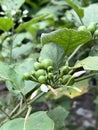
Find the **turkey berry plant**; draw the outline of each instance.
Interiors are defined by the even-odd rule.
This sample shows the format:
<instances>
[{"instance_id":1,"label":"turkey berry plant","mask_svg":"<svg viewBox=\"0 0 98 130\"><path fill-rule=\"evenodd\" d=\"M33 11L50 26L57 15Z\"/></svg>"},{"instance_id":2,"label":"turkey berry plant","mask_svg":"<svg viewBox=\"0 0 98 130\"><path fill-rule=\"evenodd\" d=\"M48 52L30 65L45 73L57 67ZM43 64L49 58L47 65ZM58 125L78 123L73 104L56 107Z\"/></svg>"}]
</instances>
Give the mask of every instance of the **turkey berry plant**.
<instances>
[{"instance_id":1,"label":"turkey berry plant","mask_svg":"<svg viewBox=\"0 0 98 130\"><path fill-rule=\"evenodd\" d=\"M75 3L70 0L62 1L43 1L39 4L33 1L25 0L27 1L21 0L4 0L0 2L1 6L0 17L0 52L0 81L4 83L8 93L11 95L12 103L8 97L7 103L3 103L3 99L0 103L0 110L2 114L0 112L0 130L61 130L70 130L69 125L71 124L67 120L71 107L71 98L76 97L78 92L78 96L88 92L87 86L89 86L89 81L92 77L97 79L98 71L98 44L97 46L98 38L98 19L96 15L97 22L94 18L90 23L86 18L89 14L85 10L87 9L89 13L90 11L95 9L96 5L90 5L93 9L89 10L87 7L83 8L78 7ZM50 108L45 111L37 111L35 107L35 103L43 102ZM98 91L97 86L92 93L95 97L96 110L98 106L98 96L97 98ZM96 120L95 129L98 130L98 114L96 114ZM73 21L73 11L75 11L79 19L78 20L74 14L75 21ZM80 129L79 128L78 124L76 129ZM55 104L58 100L59 104ZM69 5L72 9L74 10L69 9ZM43 10L39 9L43 7ZM40 34L40 40L38 39ZM72 124L72 129L74 129L73 126ZM70 98L68 100L67 96ZM86 85L84 84L86 81ZM64 100L62 101L62 97Z\"/></svg>"}]
</instances>

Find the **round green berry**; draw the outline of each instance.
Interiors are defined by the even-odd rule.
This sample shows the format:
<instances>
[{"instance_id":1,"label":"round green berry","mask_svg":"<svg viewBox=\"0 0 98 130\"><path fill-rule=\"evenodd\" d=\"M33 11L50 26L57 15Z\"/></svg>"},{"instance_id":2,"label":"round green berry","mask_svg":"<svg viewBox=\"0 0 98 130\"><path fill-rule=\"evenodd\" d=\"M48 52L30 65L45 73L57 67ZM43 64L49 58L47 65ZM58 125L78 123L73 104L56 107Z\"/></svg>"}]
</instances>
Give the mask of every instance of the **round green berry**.
<instances>
[{"instance_id":1,"label":"round green berry","mask_svg":"<svg viewBox=\"0 0 98 130\"><path fill-rule=\"evenodd\" d=\"M35 62L33 66L35 71L36 70L37 70L41 68L41 64L39 62Z\"/></svg>"},{"instance_id":2,"label":"round green berry","mask_svg":"<svg viewBox=\"0 0 98 130\"><path fill-rule=\"evenodd\" d=\"M78 29L78 31L87 31L87 30L86 26L80 26Z\"/></svg>"},{"instance_id":3,"label":"round green berry","mask_svg":"<svg viewBox=\"0 0 98 130\"><path fill-rule=\"evenodd\" d=\"M41 61L41 66L45 69L46 69L50 66L53 66L53 63L51 59L45 59Z\"/></svg>"},{"instance_id":4,"label":"round green berry","mask_svg":"<svg viewBox=\"0 0 98 130\"><path fill-rule=\"evenodd\" d=\"M68 81L72 76L70 75L64 75L62 79L63 84L67 83Z\"/></svg>"},{"instance_id":5,"label":"round green berry","mask_svg":"<svg viewBox=\"0 0 98 130\"><path fill-rule=\"evenodd\" d=\"M46 76L41 75L38 79L39 83L43 84L46 83L47 79Z\"/></svg>"},{"instance_id":6,"label":"round green berry","mask_svg":"<svg viewBox=\"0 0 98 130\"><path fill-rule=\"evenodd\" d=\"M51 79L53 78L53 73L48 73L48 78Z\"/></svg>"},{"instance_id":7,"label":"round green berry","mask_svg":"<svg viewBox=\"0 0 98 130\"><path fill-rule=\"evenodd\" d=\"M98 29L94 32L94 36L98 37Z\"/></svg>"},{"instance_id":8,"label":"round green berry","mask_svg":"<svg viewBox=\"0 0 98 130\"><path fill-rule=\"evenodd\" d=\"M26 80L30 80L31 79L31 75L28 73L24 73L23 75L23 79Z\"/></svg>"},{"instance_id":9,"label":"round green berry","mask_svg":"<svg viewBox=\"0 0 98 130\"><path fill-rule=\"evenodd\" d=\"M44 77L46 75L46 71L42 69L40 69L35 72L35 77L38 78L43 75Z\"/></svg>"},{"instance_id":10,"label":"round green berry","mask_svg":"<svg viewBox=\"0 0 98 130\"><path fill-rule=\"evenodd\" d=\"M63 66L60 70L61 76L67 74L69 71L69 67L67 66Z\"/></svg>"},{"instance_id":11,"label":"round green berry","mask_svg":"<svg viewBox=\"0 0 98 130\"><path fill-rule=\"evenodd\" d=\"M47 68L48 72L52 72L53 71L53 67L51 66L50 66Z\"/></svg>"},{"instance_id":12,"label":"round green berry","mask_svg":"<svg viewBox=\"0 0 98 130\"><path fill-rule=\"evenodd\" d=\"M87 30L91 32L92 34L94 32L96 28L96 24L95 23L91 23L87 28Z\"/></svg>"}]
</instances>

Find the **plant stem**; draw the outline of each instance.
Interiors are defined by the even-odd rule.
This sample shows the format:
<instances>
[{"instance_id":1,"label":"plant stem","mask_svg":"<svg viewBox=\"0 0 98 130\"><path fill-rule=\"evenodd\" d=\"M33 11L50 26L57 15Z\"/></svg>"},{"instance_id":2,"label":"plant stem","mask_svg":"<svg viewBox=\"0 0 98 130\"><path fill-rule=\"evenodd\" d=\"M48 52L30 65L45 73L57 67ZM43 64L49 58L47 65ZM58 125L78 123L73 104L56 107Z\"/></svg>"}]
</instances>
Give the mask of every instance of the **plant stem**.
<instances>
[{"instance_id":1,"label":"plant stem","mask_svg":"<svg viewBox=\"0 0 98 130\"><path fill-rule=\"evenodd\" d=\"M26 130L26 123L29 116L32 109L33 108L29 105L28 104L28 109L27 113L25 117L24 123L24 127L23 130Z\"/></svg>"},{"instance_id":2,"label":"plant stem","mask_svg":"<svg viewBox=\"0 0 98 130\"><path fill-rule=\"evenodd\" d=\"M24 111L28 109L27 105L26 105L17 113L15 115L13 115L20 105L20 103L15 108L13 111L10 115L12 116L11 119L13 119L21 115ZM45 94L44 92L42 92L37 96L36 97L28 102L28 105L32 105L32 103L34 103L37 99L39 99L41 96ZM0 123L0 126L9 120L9 119L7 118ZM13 116L12 115L13 115Z\"/></svg>"},{"instance_id":3,"label":"plant stem","mask_svg":"<svg viewBox=\"0 0 98 130\"><path fill-rule=\"evenodd\" d=\"M13 41L14 31L14 27L13 25L11 32L10 45L10 49L9 47L10 51L10 57L9 55L10 61L10 65L12 62L12 53L13 45Z\"/></svg>"},{"instance_id":4,"label":"plant stem","mask_svg":"<svg viewBox=\"0 0 98 130\"><path fill-rule=\"evenodd\" d=\"M79 17L81 24L84 25L84 24L81 18Z\"/></svg>"},{"instance_id":5,"label":"plant stem","mask_svg":"<svg viewBox=\"0 0 98 130\"><path fill-rule=\"evenodd\" d=\"M20 103L18 104L17 105L12 111L9 115L10 118L11 116L12 117L15 112L16 112L20 105ZM0 124L0 126L9 120L9 118L7 116L7 118L3 120ZM11 118L11 119L12 119L13 118Z\"/></svg>"},{"instance_id":6,"label":"plant stem","mask_svg":"<svg viewBox=\"0 0 98 130\"><path fill-rule=\"evenodd\" d=\"M76 79L75 78L75 82L79 82L79 81L87 79L92 77L96 75L98 73L94 73L87 75L83 77Z\"/></svg>"},{"instance_id":7,"label":"plant stem","mask_svg":"<svg viewBox=\"0 0 98 130\"><path fill-rule=\"evenodd\" d=\"M28 105L30 105L36 101L38 99L45 93L43 92L40 93L40 94L33 99L28 102ZM17 117L23 113L28 107L26 106L24 106L20 112L15 114L11 119L13 119Z\"/></svg>"}]
</instances>

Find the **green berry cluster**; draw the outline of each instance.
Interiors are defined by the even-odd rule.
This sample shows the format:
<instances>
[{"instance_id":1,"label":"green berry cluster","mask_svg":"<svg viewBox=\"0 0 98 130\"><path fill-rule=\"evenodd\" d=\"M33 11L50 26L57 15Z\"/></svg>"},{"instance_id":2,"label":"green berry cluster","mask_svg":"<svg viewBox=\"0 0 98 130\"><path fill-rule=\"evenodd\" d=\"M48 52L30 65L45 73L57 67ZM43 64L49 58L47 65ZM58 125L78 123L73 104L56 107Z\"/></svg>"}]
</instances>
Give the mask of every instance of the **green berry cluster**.
<instances>
[{"instance_id":1,"label":"green berry cluster","mask_svg":"<svg viewBox=\"0 0 98 130\"><path fill-rule=\"evenodd\" d=\"M70 67L66 66L62 66L60 69L59 81L61 85L63 85L67 84L68 85L72 85L74 83L74 79L70 73L69 75Z\"/></svg>"},{"instance_id":2,"label":"green berry cluster","mask_svg":"<svg viewBox=\"0 0 98 130\"><path fill-rule=\"evenodd\" d=\"M95 23L90 23L87 27L83 25L84 26L79 26L78 31L88 31L92 33L95 37L98 37L98 25Z\"/></svg>"},{"instance_id":3,"label":"green berry cluster","mask_svg":"<svg viewBox=\"0 0 98 130\"><path fill-rule=\"evenodd\" d=\"M37 82L41 84L47 84L53 86L58 87L62 85L67 85L65 84L70 85L72 85L74 83L74 79L70 73L69 75L70 69L71 71L70 67L66 66L67 65L62 66L59 70L55 71L53 64L53 61L50 59L45 59L38 62L35 62L33 66L34 67L34 71L33 71L29 73L24 74L24 79L27 80L31 80Z\"/></svg>"},{"instance_id":4,"label":"green berry cluster","mask_svg":"<svg viewBox=\"0 0 98 130\"><path fill-rule=\"evenodd\" d=\"M34 71L32 71L32 72L28 74L24 74L24 79L29 80L31 80L37 82L41 84L47 84L47 82L48 80L53 78L53 61L50 59L45 59L39 62L35 62L33 66L34 67Z\"/></svg>"}]
</instances>

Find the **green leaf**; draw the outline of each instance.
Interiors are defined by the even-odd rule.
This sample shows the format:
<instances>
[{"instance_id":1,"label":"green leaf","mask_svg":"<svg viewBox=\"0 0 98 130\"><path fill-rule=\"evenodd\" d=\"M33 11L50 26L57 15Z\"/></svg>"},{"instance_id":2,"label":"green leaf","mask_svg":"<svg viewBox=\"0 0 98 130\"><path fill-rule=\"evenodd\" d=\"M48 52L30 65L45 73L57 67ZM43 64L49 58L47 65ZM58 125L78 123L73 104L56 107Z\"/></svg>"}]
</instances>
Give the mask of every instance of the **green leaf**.
<instances>
[{"instance_id":1,"label":"green leaf","mask_svg":"<svg viewBox=\"0 0 98 130\"><path fill-rule=\"evenodd\" d=\"M21 61L15 64L15 71L16 71L22 74L25 73L31 72L33 70L33 66L34 60L32 58L28 58L26 59Z\"/></svg>"},{"instance_id":2,"label":"green leaf","mask_svg":"<svg viewBox=\"0 0 98 130\"><path fill-rule=\"evenodd\" d=\"M67 110L62 107L59 106L55 108L54 109L49 111L48 114L51 119L53 119L53 120L55 123L55 130L60 130L64 127L65 129L65 120L67 117L69 113Z\"/></svg>"},{"instance_id":3,"label":"green leaf","mask_svg":"<svg viewBox=\"0 0 98 130\"><path fill-rule=\"evenodd\" d=\"M21 47L23 40L26 40L24 39L28 40L28 42L33 40L33 39L32 35L28 32L21 32L23 33L18 33L18 36L17 33L15 36L14 34L13 41L13 48L17 47L19 44ZM18 44L18 45L17 46L17 44Z\"/></svg>"},{"instance_id":4,"label":"green leaf","mask_svg":"<svg viewBox=\"0 0 98 130\"><path fill-rule=\"evenodd\" d=\"M28 73L32 71L33 70L33 66L34 60L33 62L32 58L29 58L25 60L20 62L16 63L15 67L15 71L16 71L22 74L23 76L24 73ZM20 91L25 95L29 92L31 91L36 87L37 83L32 81L28 81L30 80L24 82L24 86L23 89L22 87Z\"/></svg>"},{"instance_id":5,"label":"green leaf","mask_svg":"<svg viewBox=\"0 0 98 130\"><path fill-rule=\"evenodd\" d=\"M84 9L84 14L85 14L82 20L85 26L86 25L87 26L91 23L98 23L98 14L97 16L98 12L98 8L97 10L98 4L97 3L95 4L91 4L88 6L82 9ZM79 20L79 16L78 18L76 14L72 9L70 12L70 13L75 16L75 20L76 20L80 23L81 23L80 18Z\"/></svg>"},{"instance_id":6,"label":"green leaf","mask_svg":"<svg viewBox=\"0 0 98 130\"><path fill-rule=\"evenodd\" d=\"M67 2L66 4L65 0L59 1L54 1L56 0L52 1L51 2L55 5L60 5L58 6L63 5L63 6L66 5L67 7Z\"/></svg>"},{"instance_id":7,"label":"green leaf","mask_svg":"<svg viewBox=\"0 0 98 130\"><path fill-rule=\"evenodd\" d=\"M58 69L61 65L62 67L63 62L64 64L64 59L65 53L63 47L61 47L54 43L50 43L45 45L44 46L41 51L39 59L41 60L44 59L48 58L52 60L54 64L55 69Z\"/></svg>"},{"instance_id":8,"label":"green leaf","mask_svg":"<svg viewBox=\"0 0 98 130\"><path fill-rule=\"evenodd\" d=\"M42 111L38 112L37 112L31 115L28 120L27 123L26 130L54 130L54 122L47 116L46 112L40 112Z\"/></svg>"},{"instance_id":9,"label":"green leaf","mask_svg":"<svg viewBox=\"0 0 98 130\"><path fill-rule=\"evenodd\" d=\"M21 73L16 72L14 69L15 68L10 67L9 65L2 62L0 62L0 78L5 81L10 81L10 82L13 86L14 89L19 90L24 86L24 83Z\"/></svg>"},{"instance_id":10,"label":"green leaf","mask_svg":"<svg viewBox=\"0 0 98 130\"><path fill-rule=\"evenodd\" d=\"M38 83L31 81L25 81L25 85L24 86L21 90L21 92L25 95L35 89L38 84Z\"/></svg>"},{"instance_id":11,"label":"green leaf","mask_svg":"<svg viewBox=\"0 0 98 130\"><path fill-rule=\"evenodd\" d=\"M7 8L6 11L10 14L12 14L13 9L16 13L18 10L22 5L25 1L26 0L0 0L0 3L2 7L5 6ZM5 11L5 10L4 10L4 11Z\"/></svg>"},{"instance_id":12,"label":"green leaf","mask_svg":"<svg viewBox=\"0 0 98 130\"><path fill-rule=\"evenodd\" d=\"M40 111L41 112L37 112L31 115L30 116L27 121L26 124L26 130L54 130L54 124L52 120L47 116L46 112ZM23 130L24 123L24 119L22 118L18 118L13 120L12 120L4 124L0 129L1 130Z\"/></svg>"},{"instance_id":13,"label":"green leaf","mask_svg":"<svg viewBox=\"0 0 98 130\"><path fill-rule=\"evenodd\" d=\"M41 15L36 17L32 19L27 22L25 22L21 24L17 27L15 31L18 32L19 32L25 29L28 30L28 27L32 26L32 24L34 24L39 21L42 20L47 16L49 15L45 14L43 15Z\"/></svg>"},{"instance_id":14,"label":"green leaf","mask_svg":"<svg viewBox=\"0 0 98 130\"><path fill-rule=\"evenodd\" d=\"M13 59L16 59L20 57L21 56L26 56L31 53L29 52L32 52L33 44L31 43L26 43L28 44L24 44L20 47L17 47L12 50L12 55Z\"/></svg>"},{"instance_id":15,"label":"green leaf","mask_svg":"<svg viewBox=\"0 0 98 130\"><path fill-rule=\"evenodd\" d=\"M98 14L97 16L98 12L98 8L97 10L98 4L91 4L91 5L85 8L84 9L84 14L85 14L83 18L83 23L86 25L88 25L92 22L98 23Z\"/></svg>"},{"instance_id":16,"label":"green leaf","mask_svg":"<svg viewBox=\"0 0 98 130\"><path fill-rule=\"evenodd\" d=\"M12 18L8 18L0 17L0 30L7 31L9 31L12 27L14 23L13 22Z\"/></svg>"},{"instance_id":17,"label":"green leaf","mask_svg":"<svg viewBox=\"0 0 98 130\"><path fill-rule=\"evenodd\" d=\"M74 2L70 0L66 0L67 3L72 7L79 17L80 18L82 18L84 15L84 10L83 9L78 7L76 4L75 2L74 4Z\"/></svg>"},{"instance_id":18,"label":"green leaf","mask_svg":"<svg viewBox=\"0 0 98 130\"><path fill-rule=\"evenodd\" d=\"M94 56L92 57L90 56L80 61L76 61L78 62L75 64L74 68L82 67L86 70L98 70L98 56Z\"/></svg>"},{"instance_id":19,"label":"green leaf","mask_svg":"<svg viewBox=\"0 0 98 130\"><path fill-rule=\"evenodd\" d=\"M53 42L59 45L64 47L66 55L67 54L68 54L72 52L76 47L80 45L88 42L91 38L91 34L88 32L82 31L78 31L71 29L63 28L65 29L59 29L59 30L48 33L45 34L44 32L41 36L41 40L42 44L46 44L50 42Z\"/></svg>"},{"instance_id":20,"label":"green leaf","mask_svg":"<svg viewBox=\"0 0 98 130\"><path fill-rule=\"evenodd\" d=\"M55 15L56 17L59 13L60 12L64 9L65 9L65 6L63 5L55 5L57 6L53 5L49 6L51 5L47 6L43 8L40 9L37 13L37 15L48 14L49 14L54 17L53 18L55 18Z\"/></svg>"},{"instance_id":21,"label":"green leaf","mask_svg":"<svg viewBox=\"0 0 98 130\"><path fill-rule=\"evenodd\" d=\"M19 118L12 120L4 124L0 129L1 130L15 130L20 129L18 130L23 130L23 126L24 120L23 118Z\"/></svg>"}]
</instances>

